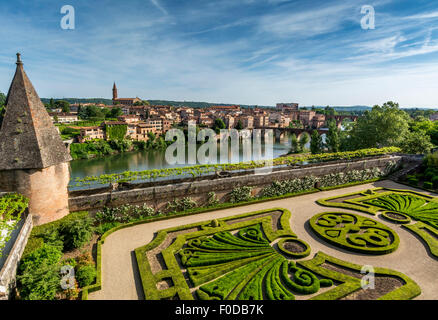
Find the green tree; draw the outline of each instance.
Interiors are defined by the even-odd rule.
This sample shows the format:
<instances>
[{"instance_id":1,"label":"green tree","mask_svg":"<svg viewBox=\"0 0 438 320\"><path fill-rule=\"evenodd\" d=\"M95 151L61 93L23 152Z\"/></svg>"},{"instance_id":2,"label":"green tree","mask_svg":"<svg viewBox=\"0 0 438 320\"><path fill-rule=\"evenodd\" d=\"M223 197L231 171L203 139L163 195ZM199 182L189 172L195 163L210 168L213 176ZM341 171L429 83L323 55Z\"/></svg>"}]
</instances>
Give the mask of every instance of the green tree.
<instances>
[{"instance_id":1,"label":"green tree","mask_svg":"<svg viewBox=\"0 0 438 320\"><path fill-rule=\"evenodd\" d=\"M55 107L57 108L61 108L62 110L62 112L69 113L70 111L70 103L64 100L59 100L55 102Z\"/></svg>"},{"instance_id":2,"label":"green tree","mask_svg":"<svg viewBox=\"0 0 438 320\"><path fill-rule=\"evenodd\" d=\"M213 125L213 131L214 129L216 133L219 133L221 129L225 129L226 127L226 126L223 120L219 118L216 118Z\"/></svg>"},{"instance_id":3,"label":"green tree","mask_svg":"<svg viewBox=\"0 0 438 320\"><path fill-rule=\"evenodd\" d=\"M299 142L300 148L300 152L306 151L305 150L305 146L310 140L310 138L308 134L304 132L303 132L300 137Z\"/></svg>"},{"instance_id":4,"label":"green tree","mask_svg":"<svg viewBox=\"0 0 438 320\"><path fill-rule=\"evenodd\" d=\"M244 128L243 124L241 120L238 120L237 124L236 125L235 129L240 130L244 129Z\"/></svg>"},{"instance_id":5,"label":"green tree","mask_svg":"<svg viewBox=\"0 0 438 320\"><path fill-rule=\"evenodd\" d=\"M327 132L326 143L328 148L330 152L339 152L341 142L340 139L340 130L336 125L335 121L331 120L328 125L329 129L328 134Z\"/></svg>"},{"instance_id":6,"label":"green tree","mask_svg":"<svg viewBox=\"0 0 438 320\"><path fill-rule=\"evenodd\" d=\"M313 154L317 154L322 152L322 150L323 144L321 135L319 134L317 130L313 130L311 137L310 148L311 153Z\"/></svg>"},{"instance_id":7,"label":"green tree","mask_svg":"<svg viewBox=\"0 0 438 320\"><path fill-rule=\"evenodd\" d=\"M403 139L399 145L404 153L413 154L422 154L429 153L433 146L431 142L430 136L429 136L423 131L416 131L414 132L408 132Z\"/></svg>"},{"instance_id":8,"label":"green tree","mask_svg":"<svg viewBox=\"0 0 438 320\"><path fill-rule=\"evenodd\" d=\"M298 140L296 135L294 133L291 138L291 152L294 153L300 153L301 151L301 147Z\"/></svg>"},{"instance_id":9,"label":"green tree","mask_svg":"<svg viewBox=\"0 0 438 320\"><path fill-rule=\"evenodd\" d=\"M366 111L363 116L358 118L357 122L353 125L352 130L348 133L350 141L349 148L356 149L383 147L399 145L406 135L408 133L410 117L407 113L400 109L398 104L390 101L384 104L381 107L377 105L373 107L371 111Z\"/></svg>"},{"instance_id":10,"label":"green tree","mask_svg":"<svg viewBox=\"0 0 438 320\"><path fill-rule=\"evenodd\" d=\"M0 107L4 106L6 102L6 97L1 91L0 93Z\"/></svg>"},{"instance_id":11,"label":"green tree","mask_svg":"<svg viewBox=\"0 0 438 320\"><path fill-rule=\"evenodd\" d=\"M112 108L110 112L107 115L107 117L112 118L116 118L122 115L123 113L122 109L118 107L116 108Z\"/></svg>"}]
</instances>

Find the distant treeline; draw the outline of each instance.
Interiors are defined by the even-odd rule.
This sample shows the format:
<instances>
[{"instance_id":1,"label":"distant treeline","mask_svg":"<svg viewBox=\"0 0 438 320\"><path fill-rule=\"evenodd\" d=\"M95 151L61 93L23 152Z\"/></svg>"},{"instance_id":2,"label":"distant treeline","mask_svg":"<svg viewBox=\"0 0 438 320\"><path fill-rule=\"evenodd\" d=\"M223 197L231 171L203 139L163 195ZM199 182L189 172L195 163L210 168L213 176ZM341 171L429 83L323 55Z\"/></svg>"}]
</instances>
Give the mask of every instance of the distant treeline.
<instances>
[{"instance_id":1,"label":"distant treeline","mask_svg":"<svg viewBox=\"0 0 438 320\"><path fill-rule=\"evenodd\" d=\"M148 100L151 105L160 105L185 106L195 108L205 108L213 106L217 106L234 105L234 104L200 102L190 101L180 101L158 100ZM52 99L55 101L63 100L73 104L82 103L80 104L88 103L112 105L112 100L103 98L63 98L61 99ZM353 114L360 114L366 111L370 111L373 107L359 105L357 106L329 106L340 113L345 112ZM402 109L411 115L427 115L436 112L438 109L426 108L404 108ZM325 109L325 106L303 106L299 108L302 109L312 110L318 109ZM274 108L274 106L246 105L239 105L243 108L252 108L256 107L263 108ZM46 104L50 102L50 98L41 98L42 102Z\"/></svg>"}]
</instances>

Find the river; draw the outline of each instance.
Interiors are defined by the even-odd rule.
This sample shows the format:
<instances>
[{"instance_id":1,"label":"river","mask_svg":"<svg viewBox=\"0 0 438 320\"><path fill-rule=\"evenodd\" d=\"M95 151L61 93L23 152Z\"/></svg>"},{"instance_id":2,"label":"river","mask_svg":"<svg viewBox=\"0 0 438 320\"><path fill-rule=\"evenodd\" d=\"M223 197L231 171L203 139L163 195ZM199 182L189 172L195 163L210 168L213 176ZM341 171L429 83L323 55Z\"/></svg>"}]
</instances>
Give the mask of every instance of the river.
<instances>
[{"instance_id":1,"label":"river","mask_svg":"<svg viewBox=\"0 0 438 320\"><path fill-rule=\"evenodd\" d=\"M195 164L168 164L165 158L165 150L147 150L143 151L130 152L91 159L85 159L75 160L70 162L71 186L75 178L83 178L87 176L98 176L104 174L120 173L126 171L139 171L153 169L159 169L177 167L191 166ZM289 152L291 148L290 139L284 139L284 141L273 143L273 158L276 158ZM261 146L262 156L252 155L251 160L259 160L271 158L262 153L265 149L265 145L262 141ZM239 158L235 157L231 158L229 162L239 162L243 160L243 147L240 143L239 154ZM220 163L218 154L218 159L217 163ZM199 150L200 145L196 146ZM187 156L187 148L186 153Z\"/></svg>"}]
</instances>

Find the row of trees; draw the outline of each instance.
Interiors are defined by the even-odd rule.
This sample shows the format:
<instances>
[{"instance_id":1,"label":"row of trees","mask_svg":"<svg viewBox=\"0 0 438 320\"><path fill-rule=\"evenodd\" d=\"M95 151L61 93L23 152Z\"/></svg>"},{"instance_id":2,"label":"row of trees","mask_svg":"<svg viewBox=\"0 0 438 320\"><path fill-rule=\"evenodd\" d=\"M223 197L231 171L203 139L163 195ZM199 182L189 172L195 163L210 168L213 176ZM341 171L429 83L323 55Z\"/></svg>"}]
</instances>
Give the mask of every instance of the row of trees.
<instances>
[{"instance_id":1,"label":"row of trees","mask_svg":"<svg viewBox=\"0 0 438 320\"><path fill-rule=\"evenodd\" d=\"M434 145L438 145L438 123L429 120L421 116L414 119L406 112L400 109L398 103L392 102L388 102L380 106L376 105L370 111L366 111L355 123L348 123L342 131L337 128L334 122L330 122L325 144L322 143L322 139L316 130L312 133L310 149L312 153L319 153L326 149L331 152L345 151L349 151L368 148L380 148L392 146L397 146L402 148L403 152L413 154L427 153L432 149ZM299 146L295 149L296 141L296 137L292 137L292 147L294 152L302 152ZM308 143L308 138L302 137L303 141L300 140L301 144L307 139L305 143Z\"/></svg>"},{"instance_id":2,"label":"row of trees","mask_svg":"<svg viewBox=\"0 0 438 320\"><path fill-rule=\"evenodd\" d=\"M79 106L78 111L78 117L83 120L103 120L109 118L116 118L122 115L123 113L121 109L122 108L101 108L93 105L91 106L87 106L85 107Z\"/></svg>"}]
</instances>

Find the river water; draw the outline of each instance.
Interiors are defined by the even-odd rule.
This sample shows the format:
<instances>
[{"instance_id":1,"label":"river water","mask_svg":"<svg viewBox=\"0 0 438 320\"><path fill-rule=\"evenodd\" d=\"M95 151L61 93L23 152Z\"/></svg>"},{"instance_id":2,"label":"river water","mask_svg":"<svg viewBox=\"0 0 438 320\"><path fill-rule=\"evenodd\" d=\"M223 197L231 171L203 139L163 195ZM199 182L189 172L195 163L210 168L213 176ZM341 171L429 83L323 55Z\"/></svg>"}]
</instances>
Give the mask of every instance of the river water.
<instances>
[{"instance_id":1,"label":"river water","mask_svg":"<svg viewBox=\"0 0 438 320\"><path fill-rule=\"evenodd\" d=\"M87 176L98 176L104 174L120 173L127 171L140 171L152 169L161 169L166 168L190 166L194 165L193 163L179 164L168 164L165 158L165 150L147 150L143 151L130 152L91 159L83 159L70 161L71 185L74 185L73 181L77 178L83 178ZM283 141L273 143L272 159L288 153L291 149L290 138ZM262 141L259 150L262 150L262 155L252 154L250 160L260 160L272 158L271 156L264 154L265 145ZM230 157L228 162L233 163L239 162L243 160L243 147L241 143L239 146L239 156ZM221 163L219 153L217 163ZM200 145L196 146L199 150ZM187 147L185 155L187 156Z\"/></svg>"}]
</instances>

